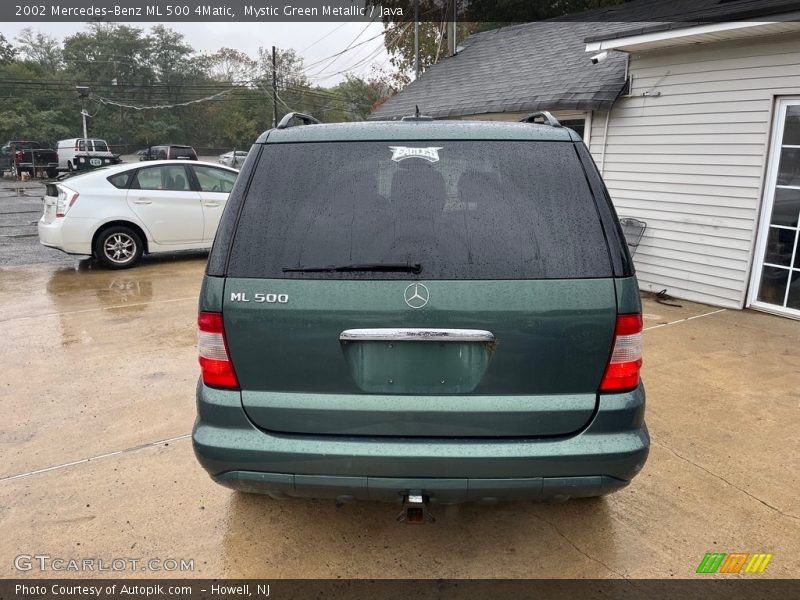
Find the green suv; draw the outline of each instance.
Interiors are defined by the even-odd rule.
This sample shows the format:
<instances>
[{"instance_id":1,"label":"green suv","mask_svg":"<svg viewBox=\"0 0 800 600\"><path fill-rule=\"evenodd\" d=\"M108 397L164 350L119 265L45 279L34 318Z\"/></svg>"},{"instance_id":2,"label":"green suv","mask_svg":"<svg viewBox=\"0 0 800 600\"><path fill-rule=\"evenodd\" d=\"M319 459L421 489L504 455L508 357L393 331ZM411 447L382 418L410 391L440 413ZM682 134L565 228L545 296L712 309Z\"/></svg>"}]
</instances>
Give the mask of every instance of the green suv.
<instances>
[{"instance_id":1,"label":"green suv","mask_svg":"<svg viewBox=\"0 0 800 600\"><path fill-rule=\"evenodd\" d=\"M642 325L640 300L632 262L606 188L582 139L547 114L518 123L436 121L416 116L397 122L319 124L308 115L292 114L255 141L230 196L210 255L199 302L199 348L202 376L197 389L198 416L193 433L194 453L216 482L238 490L268 495L405 502L409 505L597 496L623 488L644 467L650 442L644 421L645 393L640 378Z\"/></svg>"}]
</instances>

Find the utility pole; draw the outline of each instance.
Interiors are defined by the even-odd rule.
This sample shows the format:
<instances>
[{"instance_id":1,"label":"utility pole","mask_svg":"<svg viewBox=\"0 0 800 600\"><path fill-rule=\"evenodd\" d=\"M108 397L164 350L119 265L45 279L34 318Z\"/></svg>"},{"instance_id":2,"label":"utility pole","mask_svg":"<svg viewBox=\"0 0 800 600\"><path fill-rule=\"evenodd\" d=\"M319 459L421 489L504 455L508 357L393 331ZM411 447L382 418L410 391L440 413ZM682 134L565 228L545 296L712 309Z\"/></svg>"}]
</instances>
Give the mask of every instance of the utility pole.
<instances>
[{"instance_id":1,"label":"utility pole","mask_svg":"<svg viewBox=\"0 0 800 600\"><path fill-rule=\"evenodd\" d=\"M452 9L451 19L447 26L447 44L448 56L452 56L455 55L457 46L456 38L457 22L457 0L452 0L448 7L448 12Z\"/></svg>"},{"instance_id":2,"label":"utility pole","mask_svg":"<svg viewBox=\"0 0 800 600\"><path fill-rule=\"evenodd\" d=\"M453 0L453 29L452 33L453 39L453 50L452 55L455 55L457 52L457 37L458 15L458 0Z\"/></svg>"},{"instance_id":3,"label":"utility pole","mask_svg":"<svg viewBox=\"0 0 800 600\"><path fill-rule=\"evenodd\" d=\"M87 126L87 116L90 116L85 108L85 99L89 94L89 87L85 86L76 86L75 88L81 100L81 111L83 130L83 137L88 139Z\"/></svg>"},{"instance_id":4,"label":"utility pole","mask_svg":"<svg viewBox=\"0 0 800 600\"><path fill-rule=\"evenodd\" d=\"M273 102L273 128L276 127L278 122L277 117L277 76L276 67L277 63L276 56L276 48L273 44L272 49L272 80Z\"/></svg>"},{"instance_id":5,"label":"utility pole","mask_svg":"<svg viewBox=\"0 0 800 600\"><path fill-rule=\"evenodd\" d=\"M420 70L420 64L419 55L420 51L419 44L419 0L415 0L415 19L414 32L415 54L415 79L419 78Z\"/></svg>"}]
</instances>

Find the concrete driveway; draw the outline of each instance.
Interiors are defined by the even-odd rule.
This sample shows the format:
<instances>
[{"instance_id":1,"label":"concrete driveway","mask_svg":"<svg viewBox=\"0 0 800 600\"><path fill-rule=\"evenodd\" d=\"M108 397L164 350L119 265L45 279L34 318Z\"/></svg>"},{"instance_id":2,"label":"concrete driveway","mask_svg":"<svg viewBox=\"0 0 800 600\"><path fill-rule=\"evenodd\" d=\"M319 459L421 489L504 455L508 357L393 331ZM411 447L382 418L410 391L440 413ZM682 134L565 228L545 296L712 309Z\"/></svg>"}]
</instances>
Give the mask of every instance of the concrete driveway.
<instances>
[{"instance_id":1,"label":"concrete driveway","mask_svg":"<svg viewBox=\"0 0 800 600\"><path fill-rule=\"evenodd\" d=\"M0 445L0 576L92 576L93 572L16 571L15 557L40 554L63 558L193 560L191 573L130 571L131 576L396 578L553 577L691 577L706 552L768 552L774 555L762 577L797 577L800 567L800 457L797 427L800 404L800 323L764 314L723 310L681 301L681 309L645 301L645 371L652 450L644 472L624 491L600 500L572 501L562 505L506 504L493 507L467 505L439 512L437 524L415 528L394 523L397 506L355 503L337 509L332 501L282 500L238 495L213 483L193 459L189 436L194 417L196 299L206 258L150 260L140 268L118 272L45 265L12 266L0 269L0 355L2 359Z\"/></svg>"}]
</instances>

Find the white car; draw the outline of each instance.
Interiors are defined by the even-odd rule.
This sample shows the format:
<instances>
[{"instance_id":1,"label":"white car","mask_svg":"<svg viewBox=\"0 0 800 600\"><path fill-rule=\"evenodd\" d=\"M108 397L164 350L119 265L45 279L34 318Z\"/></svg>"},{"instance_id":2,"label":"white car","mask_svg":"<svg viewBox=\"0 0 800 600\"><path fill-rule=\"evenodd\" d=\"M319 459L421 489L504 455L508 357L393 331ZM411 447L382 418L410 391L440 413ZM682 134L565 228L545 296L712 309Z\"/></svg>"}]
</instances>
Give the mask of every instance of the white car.
<instances>
[{"instance_id":1,"label":"white car","mask_svg":"<svg viewBox=\"0 0 800 600\"><path fill-rule=\"evenodd\" d=\"M164 160L103 168L56 183L48 184L44 204L44 212L38 223L38 233L41 244L77 256L92 256L109 268L126 268L135 265L143 254L182 250L210 248L229 194L238 174L238 170L209 163L185 160Z\"/></svg>"},{"instance_id":2,"label":"white car","mask_svg":"<svg viewBox=\"0 0 800 600\"><path fill-rule=\"evenodd\" d=\"M248 155L248 151L231 151L217 157L220 164L232 167L240 167L244 162Z\"/></svg>"}]
</instances>

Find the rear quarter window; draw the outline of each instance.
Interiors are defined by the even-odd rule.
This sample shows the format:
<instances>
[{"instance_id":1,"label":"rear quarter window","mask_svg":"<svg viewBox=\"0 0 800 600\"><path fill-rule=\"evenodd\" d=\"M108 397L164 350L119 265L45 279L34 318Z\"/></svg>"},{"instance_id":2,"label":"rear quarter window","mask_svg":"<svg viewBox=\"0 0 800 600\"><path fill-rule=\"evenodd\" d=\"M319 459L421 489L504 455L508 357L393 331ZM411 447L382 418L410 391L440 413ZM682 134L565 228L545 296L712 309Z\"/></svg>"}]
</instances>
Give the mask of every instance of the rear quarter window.
<instances>
[{"instance_id":1,"label":"rear quarter window","mask_svg":"<svg viewBox=\"0 0 800 600\"><path fill-rule=\"evenodd\" d=\"M372 263L422 264L422 279L540 279L612 277L609 253L593 197L572 142L427 141L278 144L266 144L246 196L231 248L227 275L234 277L273 278L408 279L407 272L285 273L284 268Z\"/></svg>"},{"instance_id":2,"label":"rear quarter window","mask_svg":"<svg viewBox=\"0 0 800 600\"><path fill-rule=\"evenodd\" d=\"M113 186L120 189L124 189L128 188L131 181L133 175L133 171L127 171L108 177L107 179Z\"/></svg>"}]
</instances>

